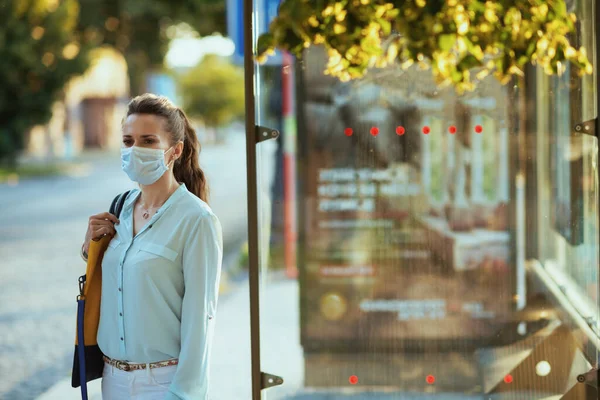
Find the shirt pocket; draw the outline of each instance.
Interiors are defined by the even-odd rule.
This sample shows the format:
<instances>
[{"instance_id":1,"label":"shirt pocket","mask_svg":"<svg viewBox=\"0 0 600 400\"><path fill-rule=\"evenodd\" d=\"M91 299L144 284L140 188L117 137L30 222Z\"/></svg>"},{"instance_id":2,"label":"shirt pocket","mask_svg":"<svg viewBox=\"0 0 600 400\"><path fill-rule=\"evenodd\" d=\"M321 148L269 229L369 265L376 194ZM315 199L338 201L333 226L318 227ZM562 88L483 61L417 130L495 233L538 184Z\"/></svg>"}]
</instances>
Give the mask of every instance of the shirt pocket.
<instances>
[{"instance_id":1,"label":"shirt pocket","mask_svg":"<svg viewBox=\"0 0 600 400\"><path fill-rule=\"evenodd\" d=\"M165 259L171 262L175 262L178 255L178 253L172 249L166 246L152 243L143 243L140 247L136 255L137 261L146 261L156 259Z\"/></svg>"},{"instance_id":2,"label":"shirt pocket","mask_svg":"<svg viewBox=\"0 0 600 400\"><path fill-rule=\"evenodd\" d=\"M117 248L121 243L119 239L115 238L114 238L109 242L108 247L109 247L113 249Z\"/></svg>"}]
</instances>

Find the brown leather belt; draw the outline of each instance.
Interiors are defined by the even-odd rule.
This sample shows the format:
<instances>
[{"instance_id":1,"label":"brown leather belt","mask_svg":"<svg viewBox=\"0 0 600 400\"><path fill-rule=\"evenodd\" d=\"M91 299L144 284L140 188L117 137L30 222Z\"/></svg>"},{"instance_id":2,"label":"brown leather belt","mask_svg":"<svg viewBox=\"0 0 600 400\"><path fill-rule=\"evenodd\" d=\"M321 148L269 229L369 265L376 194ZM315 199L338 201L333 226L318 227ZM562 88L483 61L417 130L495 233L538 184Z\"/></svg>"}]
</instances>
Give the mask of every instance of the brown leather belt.
<instances>
[{"instance_id":1,"label":"brown leather belt","mask_svg":"<svg viewBox=\"0 0 600 400\"><path fill-rule=\"evenodd\" d=\"M119 369L125 371L130 371L135 370L146 369L146 363L140 363L138 364L134 363L130 363L123 361L112 359L104 355L103 358L106 363ZM169 360L161 361L157 362L149 363L150 368L156 368L169 366L178 364L178 359L171 359Z\"/></svg>"}]
</instances>

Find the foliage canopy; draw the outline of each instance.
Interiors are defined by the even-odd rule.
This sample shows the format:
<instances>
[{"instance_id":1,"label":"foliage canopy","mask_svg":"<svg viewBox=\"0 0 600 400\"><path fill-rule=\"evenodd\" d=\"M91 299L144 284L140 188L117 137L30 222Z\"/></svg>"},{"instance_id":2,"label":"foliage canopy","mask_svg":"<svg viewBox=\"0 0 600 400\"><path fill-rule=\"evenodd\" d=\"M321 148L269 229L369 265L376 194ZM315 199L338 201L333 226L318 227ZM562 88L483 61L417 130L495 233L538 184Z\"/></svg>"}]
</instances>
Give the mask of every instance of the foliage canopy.
<instances>
[{"instance_id":1,"label":"foliage canopy","mask_svg":"<svg viewBox=\"0 0 600 400\"><path fill-rule=\"evenodd\" d=\"M269 31L258 38L257 60L261 62L277 48L301 57L304 49L312 44L323 44L328 51L329 61L325 72L345 81L363 76L369 67L382 67L398 61L404 69L417 62L424 69L430 68L439 86L453 85L458 92L474 89L478 81L491 73L505 84L514 76L522 76L526 64L530 62L541 66L547 74L561 74L568 60L582 75L593 73L584 48L574 48L569 42L569 35L575 33L577 20L574 14L568 13L565 0L285 0L281 4L278 17L271 23Z\"/></svg>"},{"instance_id":2,"label":"foliage canopy","mask_svg":"<svg viewBox=\"0 0 600 400\"><path fill-rule=\"evenodd\" d=\"M52 104L61 97L64 86L71 78L84 72L88 65L88 49L77 34L76 27L79 11L79 3L75 0L54 1L40 0L13 0L0 3L0 84L2 88L0 97L0 161L15 166L17 153L23 146L24 133L32 126L45 123L50 119Z\"/></svg>"},{"instance_id":3,"label":"foliage canopy","mask_svg":"<svg viewBox=\"0 0 600 400\"><path fill-rule=\"evenodd\" d=\"M192 116L201 118L209 127L217 127L244 117L245 110L244 103L244 75L242 69L215 55L206 55L198 65L185 73L181 80L182 94L185 110Z\"/></svg>"}]
</instances>

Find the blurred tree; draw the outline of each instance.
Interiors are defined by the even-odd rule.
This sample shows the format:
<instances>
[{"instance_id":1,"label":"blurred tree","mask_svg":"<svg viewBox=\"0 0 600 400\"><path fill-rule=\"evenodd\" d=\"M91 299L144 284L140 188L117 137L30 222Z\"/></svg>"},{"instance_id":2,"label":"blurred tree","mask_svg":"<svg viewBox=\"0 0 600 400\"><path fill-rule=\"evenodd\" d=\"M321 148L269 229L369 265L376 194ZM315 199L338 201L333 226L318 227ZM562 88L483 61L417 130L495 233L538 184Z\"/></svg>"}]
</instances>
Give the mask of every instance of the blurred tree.
<instances>
[{"instance_id":1,"label":"blurred tree","mask_svg":"<svg viewBox=\"0 0 600 400\"><path fill-rule=\"evenodd\" d=\"M124 54L128 64L132 95L136 95L145 90L145 72L157 66L161 67L169 45L168 28L177 23L186 22L202 36L209 35L216 32L226 33L226 17L225 0L79 0L82 7L79 28L88 40L96 44L108 44L114 46Z\"/></svg>"},{"instance_id":2,"label":"blurred tree","mask_svg":"<svg viewBox=\"0 0 600 400\"><path fill-rule=\"evenodd\" d=\"M65 84L74 76L83 73L88 66L87 47L78 35L76 29L79 7L78 0L2 0L0 4L0 79L0 140L0 163L11 168L16 167L18 153L23 147L23 138L26 131L35 125L47 123L50 119L52 104L61 98Z\"/></svg>"},{"instance_id":3,"label":"blurred tree","mask_svg":"<svg viewBox=\"0 0 600 400\"><path fill-rule=\"evenodd\" d=\"M284 0L268 32L258 39L258 60L262 61L277 48L290 51L300 57L306 47L312 44L323 44L328 51L329 57L326 73L344 80L362 77L370 67L383 67L396 61L405 68L416 62L425 69L430 68L439 86L452 85L460 92L475 89L475 83L491 73L505 84L515 77L523 77L525 65L530 62L539 64L548 75L563 73L566 60L582 74L592 74L592 67L583 48L573 48L567 37L576 30L576 16L569 12L565 0L446 0L442 1L410 0Z\"/></svg>"},{"instance_id":4,"label":"blurred tree","mask_svg":"<svg viewBox=\"0 0 600 400\"><path fill-rule=\"evenodd\" d=\"M233 65L224 58L214 55L207 55L196 67L189 70L180 79L181 89L185 110L193 117L201 118L208 127L215 128L231 122L238 118L243 119L245 110L244 105L244 78L243 69Z\"/></svg>"}]
</instances>

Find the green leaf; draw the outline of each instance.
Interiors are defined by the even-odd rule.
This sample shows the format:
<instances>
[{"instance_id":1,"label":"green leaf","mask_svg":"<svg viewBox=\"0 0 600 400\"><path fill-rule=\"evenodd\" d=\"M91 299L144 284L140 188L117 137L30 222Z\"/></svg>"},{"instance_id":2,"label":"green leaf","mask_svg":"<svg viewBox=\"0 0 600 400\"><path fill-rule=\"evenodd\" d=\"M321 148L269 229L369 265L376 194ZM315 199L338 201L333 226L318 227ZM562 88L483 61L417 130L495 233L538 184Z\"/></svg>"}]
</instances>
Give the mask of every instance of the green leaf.
<instances>
[{"instance_id":1,"label":"green leaf","mask_svg":"<svg viewBox=\"0 0 600 400\"><path fill-rule=\"evenodd\" d=\"M451 73L451 78L454 83L458 83L461 82L463 78L463 74L460 72L456 70L453 70Z\"/></svg>"},{"instance_id":2,"label":"green leaf","mask_svg":"<svg viewBox=\"0 0 600 400\"><path fill-rule=\"evenodd\" d=\"M440 50L447 52L451 50L454 46L456 42L456 34L443 34L439 36L438 41L438 45Z\"/></svg>"},{"instance_id":3,"label":"green leaf","mask_svg":"<svg viewBox=\"0 0 600 400\"><path fill-rule=\"evenodd\" d=\"M482 62L472 55L468 54L459 61L457 65L457 70L460 71L465 71L476 67L480 67L484 64Z\"/></svg>"},{"instance_id":4,"label":"green leaf","mask_svg":"<svg viewBox=\"0 0 600 400\"><path fill-rule=\"evenodd\" d=\"M258 38L257 45L257 53L259 56L263 55L274 46L274 38L272 34L268 33L263 35L262 35Z\"/></svg>"},{"instance_id":5,"label":"green leaf","mask_svg":"<svg viewBox=\"0 0 600 400\"><path fill-rule=\"evenodd\" d=\"M380 18L376 20L379 24L381 27L381 31L384 36L389 36L391 33L391 24L389 21Z\"/></svg>"}]
</instances>

